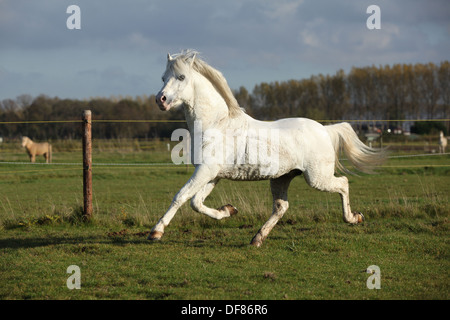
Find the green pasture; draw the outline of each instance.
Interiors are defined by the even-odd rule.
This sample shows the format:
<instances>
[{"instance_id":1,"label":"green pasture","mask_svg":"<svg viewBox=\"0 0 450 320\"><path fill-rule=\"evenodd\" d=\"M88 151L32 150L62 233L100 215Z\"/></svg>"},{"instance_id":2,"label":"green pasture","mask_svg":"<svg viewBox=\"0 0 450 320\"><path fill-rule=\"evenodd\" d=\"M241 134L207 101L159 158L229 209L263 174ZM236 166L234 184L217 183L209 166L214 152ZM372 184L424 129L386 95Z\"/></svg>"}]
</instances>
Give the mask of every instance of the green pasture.
<instances>
[{"instance_id":1,"label":"green pasture","mask_svg":"<svg viewBox=\"0 0 450 320\"><path fill-rule=\"evenodd\" d=\"M339 195L320 192L309 187L301 176L294 179L289 190L290 208L260 248L251 247L248 243L270 215L272 205L268 181L244 182L221 181L205 203L215 208L230 203L239 208L239 215L218 222L195 212L186 203L167 228L163 239L157 243L146 240L149 231L166 210L175 194L192 174L192 167L170 165L170 155L165 141L94 141L93 160L94 217L89 223L82 220L82 190L81 145L76 142L55 144L52 164L27 164L27 156L19 146L4 144L0 147L0 299L278 299L449 299L449 227L450 155L392 158L374 175L349 176L352 210L364 212L366 219L363 225L351 226L342 221ZM69 265L78 265L81 271L81 290L69 290L66 285ZM370 275L364 271L371 265L379 266L381 273L381 289L368 289L366 283Z\"/></svg>"}]
</instances>

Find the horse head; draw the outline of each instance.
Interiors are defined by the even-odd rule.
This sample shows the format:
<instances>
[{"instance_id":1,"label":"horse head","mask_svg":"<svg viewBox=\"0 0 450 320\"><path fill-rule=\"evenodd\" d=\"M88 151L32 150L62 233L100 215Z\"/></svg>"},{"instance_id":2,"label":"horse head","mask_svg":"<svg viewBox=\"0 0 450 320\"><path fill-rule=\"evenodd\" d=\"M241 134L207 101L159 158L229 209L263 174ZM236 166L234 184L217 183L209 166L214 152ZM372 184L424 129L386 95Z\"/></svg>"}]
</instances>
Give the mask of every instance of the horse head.
<instances>
[{"instance_id":1,"label":"horse head","mask_svg":"<svg viewBox=\"0 0 450 320\"><path fill-rule=\"evenodd\" d=\"M23 136L22 139L22 147L26 147L26 146L30 140L27 136Z\"/></svg>"},{"instance_id":2,"label":"horse head","mask_svg":"<svg viewBox=\"0 0 450 320\"><path fill-rule=\"evenodd\" d=\"M244 113L240 107L233 93L221 72L213 68L200 58L197 57L197 52L193 50L187 50L174 55L167 54L167 66L162 78L164 83L163 87L156 96L156 102L161 110L165 111L183 104L194 108L195 98L201 96L203 100L202 103L210 104L213 101L214 112L222 114L228 111L228 115L234 118L239 116Z\"/></svg>"},{"instance_id":3,"label":"horse head","mask_svg":"<svg viewBox=\"0 0 450 320\"><path fill-rule=\"evenodd\" d=\"M189 103L192 99L194 93L192 80L193 76L192 67L195 59L196 53L195 51L189 51L185 53L171 56L169 53L167 56L167 64L166 69L162 77L163 86L156 96L156 102L161 110L166 111L172 108L176 108L184 103Z\"/></svg>"}]
</instances>

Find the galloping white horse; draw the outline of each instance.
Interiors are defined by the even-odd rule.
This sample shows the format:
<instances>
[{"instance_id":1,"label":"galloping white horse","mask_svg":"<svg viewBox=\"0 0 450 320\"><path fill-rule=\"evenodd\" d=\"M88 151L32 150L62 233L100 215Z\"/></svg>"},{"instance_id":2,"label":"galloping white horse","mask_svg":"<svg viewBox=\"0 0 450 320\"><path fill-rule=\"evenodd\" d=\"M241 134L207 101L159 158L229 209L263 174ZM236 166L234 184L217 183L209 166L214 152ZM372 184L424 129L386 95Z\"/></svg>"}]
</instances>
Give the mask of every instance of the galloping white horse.
<instances>
[{"instance_id":1,"label":"galloping white horse","mask_svg":"<svg viewBox=\"0 0 450 320\"><path fill-rule=\"evenodd\" d=\"M445 151L447 144L447 138L444 136L443 131L440 131L439 144L439 153L445 153Z\"/></svg>"},{"instance_id":2,"label":"galloping white horse","mask_svg":"<svg viewBox=\"0 0 450 320\"><path fill-rule=\"evenodd\" d=\"M357 169L368 172L375 165L381 163L384 158L383 152L368 147L360 141L351 126L347 123L324 126L310 119L300 118L284 119L272 122L264 122L253 119L240 108L223 75L200 59L195 51L189 50L172 56L169 53L166 69L162 79L165 84L155 98L159 108L164 111L177 107L183 107L192 141L191 146L195 170L192 176L175 196L168 210L153 228L149 236L149 240L159 240L178 209L191 198L191 207L196 211L217 219L229 217L237 213L236 208L229 204L217 209L206 207L203 203L220 179L243 180L269 180L273 197L273 211L271 216L252 239L251 244L259 247L288 208L287 192L291 180L302 173L309 185L321 191L336 192L341 195L344 221L353 224L361 223L364 219L361 213L352 213L349 202L349 189L348 180L345 176L334 177L335 167L346 171L337 159L341 149L345 152L346 156ZM227 154L221 161L211 159L213 153L210 149L215 149L215 154ZM235 138L241 141L234 145ZM202 152L203 157L197 157ZM220 137L226 140L225 144Z\"/></svg>"}]
</instances>

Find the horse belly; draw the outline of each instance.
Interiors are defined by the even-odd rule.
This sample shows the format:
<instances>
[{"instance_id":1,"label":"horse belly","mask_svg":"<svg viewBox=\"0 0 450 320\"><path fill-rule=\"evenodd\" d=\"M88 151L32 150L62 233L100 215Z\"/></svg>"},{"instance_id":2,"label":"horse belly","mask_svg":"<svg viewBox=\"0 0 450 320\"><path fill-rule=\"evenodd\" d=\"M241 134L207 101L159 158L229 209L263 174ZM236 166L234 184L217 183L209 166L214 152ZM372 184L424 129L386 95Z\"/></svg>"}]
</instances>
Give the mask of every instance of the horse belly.
<instances>
[{"instance_id":1,"label":"horse belly","mask_svg":"<svg viewBox=\"0 0 450 320\"><path fill-rule=\"evenodd\" d=\"M265 175L261 174L260 169L255 166L238 166L228 167L219 173L219 177L221 178L238 181L251 181L266 180L270 178Z\"/></svg>"},{"instance_id":2,"label":"horse belly","mask_svg":"<svg viewBox=\"0 0 450 320\"><path fill-rule=\"evenodd\" d=\"M247 165L233 165L227 166L220 171L218 177L230 180L241 181L253 181L266 180L276 178L290 172L292 168L287 169L281 168L277 164L265 165Z\"/></svg>"},{"instance_id":3,"label":"horse belly","mask_svg":"<svg viewBox=\"0 0 450 320\"><path fill-rule=\"evenodd\" d=\"M47 143L34 143L32 146L32 153L37 156L47 154L49 150L49 144Z\"/></svg>"}]
</instances>

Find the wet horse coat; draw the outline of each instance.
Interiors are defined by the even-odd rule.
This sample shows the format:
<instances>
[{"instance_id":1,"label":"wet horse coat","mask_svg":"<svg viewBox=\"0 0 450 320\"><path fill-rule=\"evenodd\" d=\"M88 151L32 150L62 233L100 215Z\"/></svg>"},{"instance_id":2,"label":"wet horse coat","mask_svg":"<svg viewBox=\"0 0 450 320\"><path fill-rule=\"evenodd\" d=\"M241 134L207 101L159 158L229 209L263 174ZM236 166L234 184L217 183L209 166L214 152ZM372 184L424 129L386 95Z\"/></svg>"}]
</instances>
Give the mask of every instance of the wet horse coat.
<instances>
[{"instance_id":1,"label":"wet horse coat","mask_svg":"<svg viewBox=\"0 0 450 320\"><path fill-rule=\"evenodd\" d=\"M347 123L324 126L313 120L302 118L283 119L271 122L258 121L245 113L239 106L222 74L198 58L196 51L186 51L174 56L168 55L167 67L163 77L164 86L156 96L156 101L161 110L165 111L177 107L183 108L191 137L192 158L202 152L203 158L193 160L195 171L189 180L175 196L168 210L151 231L148 239L159 240L163 236L164 230L180 207L191 198L191 208L218 220L238 213L233 205L225 205L218 209L209 208L202 203L221 179L242 180L269 180L273 197L273 211L271 216L254 237L251 244L259 247L288 208L287 190L291 181L295 176L303 174L308 184L318 190L339 193L342 199L343 217L346 222L354 224L363 222L363 214L353 213L350 208L348 179L344 176L334 177L336 167L345 170L338 161L338 154L342 148L347 157L356 168L362 171L366 171L383 160L383 153L368 147L360 141L351 126ZM220 161L212 158L212 152L206 152L213 148L219 155L227 141L240 138L238 145L225 151L226 156ZM217 133L210 139L211 131Z\"/></svg>"}]
</instances>

